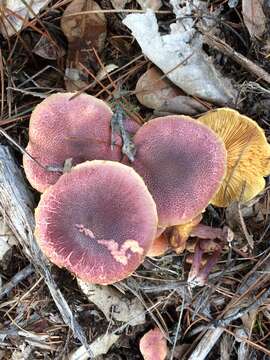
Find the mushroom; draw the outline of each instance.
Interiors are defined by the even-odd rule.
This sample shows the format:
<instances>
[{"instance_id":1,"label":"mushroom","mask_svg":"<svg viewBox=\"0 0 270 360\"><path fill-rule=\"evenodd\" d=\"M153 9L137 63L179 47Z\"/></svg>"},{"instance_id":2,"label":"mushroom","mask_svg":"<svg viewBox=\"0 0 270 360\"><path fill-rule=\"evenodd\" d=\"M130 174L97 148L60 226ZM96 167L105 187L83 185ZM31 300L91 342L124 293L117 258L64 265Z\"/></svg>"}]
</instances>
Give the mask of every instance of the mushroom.
<instances>
[{"instance_id":1,"label":"mushroom","mask_svg":"<svg viewBox=\"0 0 270 360\"><path fill-rule=\"evenodd\" d=\"M143 178L156 203L158 212L159 226L164 227L176 226L178 236L174 236L173 246L176 251L183 249L183 244L188 236L187 231L181 231L184 225L198 219L219 187L225 174L226 164L226 151L223 143L220 139L211 129L187 116L167 116L151 120L142 126L134 136L134 142L137 152L132 166Z\"/></svg>"},{"instance_id":2,"label":"mushroom","mask_svg":"<svg viewBox=\"0 0 270 360\"><path fill-rule=\"evenodd\" d=\"M226 108L221 108L209 112L205 115L199 118L199 122L205 124L214 131L224 142L227 152L227 170L226 175L219 190L211 200L212 204L219 207L226 207L235 202L245 202L252 199L264 189L265 185L265 181L263 177L270 174L270 146L267 141L264 131L256 122L234 110Z\"/></svg>"},{"instance_id":3,"label":"mushroom","mask_svg":"<svg viewBox=\"0 0 270 360\"><path fill-rule=\"evenodd\" d=\"M139 347L144 360L163 360L166 358L168 351L167 342L165 337L162 331L157 327L155 327L155 328L148 331L140 340Z\"/></svg>"},{"instance_id":4,"label":"mushroom","mask_svg":"<svg viewBox=\"0 0 270 360\"><path fill-rule=\"evenodd\" d=\"M104 102L84 93L74 97L75 93L57 93L50 96L40 103L34 110L31 116L29 128L29 143L26 150L36 161L24 154L23 160L24 170L29 181L34 188L41 192L45 191L48 186L54 184L61 175L65 160L71 158L74 165L89 160L96 160L94 159L120 161L121 157L121 140L120 136L116 135L116 146L111 147L111 132L110 123L112 116L112 111ZM130 125L130 121L128 121L128 128L136 129Z\"/></svg>"},{"instance_id":5,"label":"mushroom","mask_svg":"<svg viewBox=\"0 0 270 360\"><path fill-rule=\"evenodd\" d=\"M56 183L48 188L42 196L35 213L36 225L35 235L42 250L51 261L60 267L64 267L86 282L101 284L111 284L129 276L140 265L153 243L157 229L157 213L154 201L142 179L133 169L118 162L96 160L85 162L76 166L69 172L62 175Z\"/></svg>"},{"instance_id":6,"label":"mushroom","mask_svg":"<svg viewBox=\"0 0 270 360\"><path fill-rule=\"evenodd\" d=\"M164 233L162 234L154 240L153 244L147 254L148 257L154 257L164 255L165 253L169 248L168 238L166 234Z\"/></svg>"}]
</instances>

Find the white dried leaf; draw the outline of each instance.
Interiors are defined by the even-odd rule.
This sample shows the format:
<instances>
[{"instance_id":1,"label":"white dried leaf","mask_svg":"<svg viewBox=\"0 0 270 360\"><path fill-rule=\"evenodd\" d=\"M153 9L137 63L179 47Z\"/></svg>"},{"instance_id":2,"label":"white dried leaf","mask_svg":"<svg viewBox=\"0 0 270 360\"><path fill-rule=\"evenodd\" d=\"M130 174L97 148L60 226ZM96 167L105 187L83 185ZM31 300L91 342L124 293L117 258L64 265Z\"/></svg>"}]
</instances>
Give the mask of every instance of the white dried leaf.
<instances>
[{"instance_id":1,"label":"white dried leaf","mask_svg":"<svg viewBox=\"0 0 270 360\"><path fill-rule=\"evenodd\" d=\"M3 36L7 38L13 35L22 28L23 24L38 14L41 9L45 8L49 4L51 0L2 0L0 7L0 19L1 17L0 26L0 31L3 35Z\"/></svg>"},{"instance_id":2,"label":"white dried leaf","mask_svg":"<svg viewBox=\"0 0 270 360\"><path fill-rule=\"evenodd\" d=\"M93 302L103 313L108 321L112 320L111 319L122 322L129 322L133 326L145 323L145 317L144 308L142 304L136 298L129 300L121 293L110 286L103 286L92 284L86 283L78 278L77 280L78 284L84 294L86 295L90 302Z\"/></svg>"},{"instance_id":3,"label":"white dried leaf","mask_svg":"<svg viewBox=\"0 0 270 360\"><path fill-rule=\"evenodd\" d=\"M120 336L118 335L113 334L109 333L106 333L98 338L93 342L91 343L90 348L94 358L96 357L107 353L112 345L117 341ZM86 360L90 358L84 346L81 346L71 354L68 358L68 360Z\"/></svg>"},{"instance_id":4,"label":"white dried leaf","mask_svg":"<svg viewBox=\"0 0 270 360\"><path fill-rule=\"evenodd\" d=\"M162 70L173 83L190 95L199 97L208 101L223 105L232 103L236 96L236 91L233 87L229 79L224 78L214 66L211 60L203 50L203 46L202 37L194 27L194 21L189 15L189 4L187 6L177 10L177 14L186 14L187 20L180 22L171 25L171 33L167 35L159 35L157 20L153 11L148 9L146 13L142 14L129 14L122 22L129 28L141 47L143 53L157 66Z\"/></svg>"}]
</instances>

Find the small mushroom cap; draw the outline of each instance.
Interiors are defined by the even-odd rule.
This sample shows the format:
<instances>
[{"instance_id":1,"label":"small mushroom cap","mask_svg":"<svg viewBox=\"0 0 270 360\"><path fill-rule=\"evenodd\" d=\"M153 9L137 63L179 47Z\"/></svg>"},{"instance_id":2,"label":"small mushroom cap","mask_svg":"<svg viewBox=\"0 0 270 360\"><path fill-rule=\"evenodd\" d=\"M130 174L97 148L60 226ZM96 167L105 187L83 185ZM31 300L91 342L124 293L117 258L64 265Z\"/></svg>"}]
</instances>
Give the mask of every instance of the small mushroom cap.
<instances>
[{"instance_id":1,"label":"small mushroom cap","mask_svg":"<svg viewBox=\"0 0 270 360\"><path fill-rule=\"evenodd\" d=\"M159 226L172 226L189 222L203 211L219 187L225 173L226 159L226 151L223 143L213 131L189 117L183 116L167 116L150 120L139 129L134 138L134 143L137 150L135 160L132 164L134 168L143 178L157 205L159 221Z\"/></svg>"},{"instance_id":2,"label":"small mushroom cap","mask_svg":"<svg viewBox=\"0 0 270 360\"><path fill-rule=\"evenodd\" d=\"M161 330L157 327L149 331L141 338L140 343L140 351L143 356L144 360L163 360L166 358L168 350L167 346L167 342Z\"/></svg>"},{"instance_id":3,"label":"small mushroom cap","mask_svg":"<svg viewBox=\"0 0 270 360\"><path fill-rule=\"evenodd\" d=\"M109 284L119 281L128 276L138 267L151 247L156 234L157 226L157 214L155 204L141 177L132 168L116 162L97 160L77 165L69 173L63 174L54 185L49 187L42 196L35 214L36 222L36 233L37 240L42 250L51 261L60 267L64 267L86 282L101 284Z\"/></svg>"},{"instance_id":4,"label":"small mushroom cap","mask_svg":"<svg viewBox=\"0 0 270 360\"><path fill-rule=\"evenodd\" d=\"M223 140L227 151L227 170L226 175L219 190L211 200L211 204L221 207L226 207L235 201L245 202L250 200L263 190L265 186L265 181L263 177L270 174L270 146L268 143L263 130L256 122L234 110L226 108L221 108L210 112L199 118L200 122L208 126Z\"/></svg>"},{"instance_id":5,"label":"small mushroom cap","mask_svg":"<svg viewBox=\"0 0 270 360\"><path fill-rule=\"evenodd\" d=\"M85 161L98 159L103 160L114 160L119 161L121 158L121 142L118 138L118 145L112 150L110 145L111 137L110 121L112 116L112 111L104 102L86 94L81 94L71 99L76 93L57 93L50 96L40 103L34 110L31 116L29 127L29 143L26 149L38 162L45 166L63 167L64 163L66 159L72 158L74 165ZM61 172L48 172L24 154L23 161L24 169L27 177L32 186L39 191L42 192L50 185L54 184L61 175Z\"/></svg>"}]
</instances>

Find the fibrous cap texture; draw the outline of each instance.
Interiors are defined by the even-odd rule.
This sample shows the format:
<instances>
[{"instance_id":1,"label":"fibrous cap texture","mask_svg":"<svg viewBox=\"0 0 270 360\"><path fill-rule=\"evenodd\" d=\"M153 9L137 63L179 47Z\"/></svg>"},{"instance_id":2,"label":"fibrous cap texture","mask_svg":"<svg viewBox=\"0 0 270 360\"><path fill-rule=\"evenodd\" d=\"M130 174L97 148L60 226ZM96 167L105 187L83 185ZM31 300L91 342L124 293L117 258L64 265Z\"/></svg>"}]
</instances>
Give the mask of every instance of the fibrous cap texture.
<instances>
[{"instance_id":1,"label":"fibrous cap texture","mask_svg":"<svg viewBox=\"0 0 270 360\"><path fill-rule=\"evenodd\" d=\"M159 221L159 226L170 226L187 223L202 212L218 189L225 173L226 161L226 151L223 143L213 131L189 117L181 116L167 116L154 119L143 125L135 135L134 140L137 151L135 161L131 164L134 168L143 178L157 205Z\"/></svg>"},{"instance_id":2,"label":"fibrous cap texture","mask_svg":"<svg viewBox=\"0 0 270 360\"><path fill-rule=\"evenodd\" d=\"M42 196L35 215L36 219L36 237L41 248L51 261L60 267L66 268L83 280L91 283L108 284L118 281L130 275L140 264L151 247L157 231L157 215L156 206L142 179L132 168L116 162L97 160L77 165L71 172L62 175L54 185L48 188Z\"/></svg>"},{"instance_id":3,"label":"fibrous cap texture","mask_svg":"<svg viewBox=\"0 0 270 360\"><path fill-rule=\"evenodd\" d=\"M45 167L58 168L62 168L66 159L72 158L73 165L89 160L101 159L102 160L114 160L119 161L121 157L121 149L119 141L112 150L110 145L111 137L110 120L111 122L112 112L108 106L102 101L92 96L85 94L81 94L75 97L75 93L57 93L50 96L40 103L34 110L31 116L29 127L29 143L26 149L37 161ZM47 171L24 154L23 163L26 175L32 186L39 191L42 192L50 185L54 184L62 173L58 172Z\"/></svg>"},{"instance_id":4,"label":"fibrous cap texture","mask_svg":"<svg viewBox=\"0 0 270 360\"><path fill-rule=\"evenodd\" d=\"M223 140L227 151L227 170L226 175L219 190L211 200L211 203L216 206L225 207L236 201L243 202L250 200L263 190L265 186L265 181L263 177L270 174L270 146L267 141L264 131L256 122L234 110L226 108L221 108L210 112L199 118L200 122L208 126Z\"/></svg>"}]
</instances>

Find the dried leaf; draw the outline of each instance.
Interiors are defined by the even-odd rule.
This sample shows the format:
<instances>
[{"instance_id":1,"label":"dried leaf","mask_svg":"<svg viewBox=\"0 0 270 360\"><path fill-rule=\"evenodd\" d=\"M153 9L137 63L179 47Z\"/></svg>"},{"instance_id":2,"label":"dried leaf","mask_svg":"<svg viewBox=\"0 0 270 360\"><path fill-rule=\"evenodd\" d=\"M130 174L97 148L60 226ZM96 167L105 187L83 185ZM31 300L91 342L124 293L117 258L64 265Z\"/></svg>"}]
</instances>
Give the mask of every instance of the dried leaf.
<instances>
[{"instance_id":1,"label":"dried leaf","mask_svg":"<svg viewBox=\"0 0 270 360\"><path fill-rule=\"evenodd\" d=\"M163 334L160 329L157 326L156 328L149 331L141 338L140 343L140 350L143 356L144 360L164 360L166 357L168 351L167 346L167 342Z\"/></svg>"},{"instance_id":2,"label":"dried leaf","mask_svg":"<svg viewBox=\"0 0 270 360\"><path fill-rule=\"evenodd\" d=\"M214 66L212 61L203 50L202 36L197 31L195 27L193 17L189 15L196 9L191 9L193 2L186 2L183 7L175 6L177 9L176 16L184 20L178 23L171 24L171 33L163 36L159 32L157 20L153 11L148 9L145 14L129 14L122 22L129 28L141 47L143 53L158 67L162 70L173 83L190 95L199 97L208 101L224 105L234 101L236 97L236 92L230 80L223 77ZM201 5L205 3L195 1ZM175 0L174 3L179 3Z\"/></svg>"},{"instance_id":3,"label":"dried leaf","mask_svg":"<svg viewBox=\"0 0 270 360\"><path fill-rule=\"evenodd\" d=\"M160 0L137 0L137 2L141 7L141 8L145 10L146 9L151 9L155 11L160 9L162 5L162 1Z\"/></svg>"},{"instance_id":4,"label":"dried leaf","mask_svg":"<svg viewBox=\"0 0 270 360\"><path fill-rule=\"evenodd\" d=\"M66 9L61 20L61 27L69 43L69 47L80 50L86 50L89 48L94 47L99 52L103 51L107 32L107 22L105 16L102 12L98 13L89 13L82 15L74 15L77 13L91 11L97 11L101 10L100 6L93 0L73 0Z\"/></svg>"},{"instance_id":5,"label":"dried leaf","mask_svg":"<svg viewBox=\"0 0 270 360\"><path fill-rule=\"evenodd\" d=\"M137 83L135 91L138 101L143 105L149 108L154 109L159 109L164 103L167 99L173 98L181 94L181 91L167 80L166 78L161 79L164 74L159 70L154 67L152 67L143 74L139 79Z\"/></svg>"},{"instance_id":6,"label":"dried leaf","mask_svg":"<svg viewBox=\"0 0 270 360\"><path fill-rule=\"evenodd\" d=\"M266 22L267 20L263 10L263 5L264 1L262 0L242 0L242 9L243 19L251 37L260 37L265 32L266 28Z\"/></svg>"},{"instance_id":7,"label":"dried leaf","mask_svg":"<svg viewBox=\"0 0 270 360\"><path fill-rule=\"evenodd\" d=\"M183 114L192 116L200 114L207 111L209 109L200 102L189 96L185 96L181 95L176 97L166 100L162 106L158 109L161 112L163 112L175 114Z\"/></svg>"},{"instance_id":8,"label":"dried leaf","mask_svg":"<svg viewBox=\"0 0 270 360\"><path fill-rule=\"evenodd\" d=\"M7 38L13 35L22 28L23 24L27 22L27 20L33 18L37 14L38 14L40 10L46 7L50 2L50 0L4 0L0 5L0 19L1 17L0 26L0 31L3 35L3 36Z\"/></svg>"},{"instance_id":9,"label":"dried leaf","mask_svg":"<svg viewBox=\"0 0 270 360\"><path fill-rule=\"evenodd\" d=\"M90 301L94 303L103 313L108 321L112 319L118 321L125 322L129 322L133 326L144 323L145 319L144 308L137 298L135 298L130 300L125 296L110 286L103 286L92 284L86 283L79 279L77 279L78 284L80 288Z\"/></svg>"},{"instance_id":10,"label":"dried leaf","mask_svg":"<svg viewBox=\"0 0 270 360\"><path fill-rule=\"evenodd\" d=\"M55 42L54 42L48 38L49 37L42 35L39 40L34 47L33 52L37 55L43 58L50 60L56 60L61 57L65 55L65 50Z\"/></svg>"},{"instance_id":11,"label":"dried leaf","mask_svg":"<svg viewBox=\"0 0 270 360\"><path fill-rule=\"evenodd\" d=\"M66 71L66 87L68 91L72 91L80 89L88 84L88 75L80 65L80 63L92 71L96 72L97 68L97 61L93 51L93 47L99 54L104 48L107 32L107 23L105 15L102 12L98 13L92 13L87 11L97 11L102 10L94 0L73 0L66 9L61 20L61 27L68 40L69 45L68 46L67 67L68 71ZM75 15L81 12L89 12L85 14Z\"/></svg>"}]
</instances>

